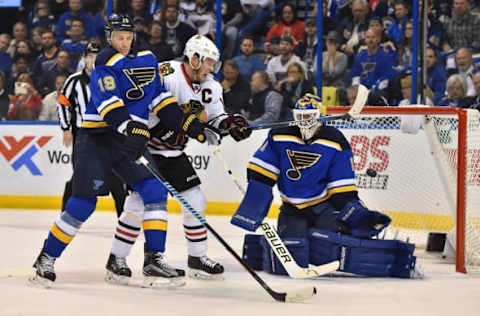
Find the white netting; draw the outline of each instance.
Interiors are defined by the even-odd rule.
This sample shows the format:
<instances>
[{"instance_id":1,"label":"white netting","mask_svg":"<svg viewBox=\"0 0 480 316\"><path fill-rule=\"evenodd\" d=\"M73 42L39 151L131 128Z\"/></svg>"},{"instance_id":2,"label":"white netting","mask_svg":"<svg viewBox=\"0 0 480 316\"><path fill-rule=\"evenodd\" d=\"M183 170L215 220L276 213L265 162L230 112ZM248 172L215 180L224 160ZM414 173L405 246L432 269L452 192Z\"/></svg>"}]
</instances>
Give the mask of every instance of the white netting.
<instances>
[{"instance_id":1,"label":"white netting","mask_svg":"<svg viewBox=\"0 0 480 316\"><path fill-rule=\"evenodd\" d=\"M396 113L394 108L387 113L362 115L358 120L333 121L328 124L339 128L350 142L354 156L354 164L360 196L371 209L376 209L389 214L392 218L392 228L390 232L404 238L408 237L418 245L426 245L427 232L451 232L456 228L457 195L465 190L457 189L457 182L459 119L457 113L443 114L428 114L419 112L415 114ZM466 134L466 165L464 170L466 186L465 193L465 216L466 220L465 235L465 266L480 265L480 116L477 110L468 110Z\"/></svg>"}]
</instances>

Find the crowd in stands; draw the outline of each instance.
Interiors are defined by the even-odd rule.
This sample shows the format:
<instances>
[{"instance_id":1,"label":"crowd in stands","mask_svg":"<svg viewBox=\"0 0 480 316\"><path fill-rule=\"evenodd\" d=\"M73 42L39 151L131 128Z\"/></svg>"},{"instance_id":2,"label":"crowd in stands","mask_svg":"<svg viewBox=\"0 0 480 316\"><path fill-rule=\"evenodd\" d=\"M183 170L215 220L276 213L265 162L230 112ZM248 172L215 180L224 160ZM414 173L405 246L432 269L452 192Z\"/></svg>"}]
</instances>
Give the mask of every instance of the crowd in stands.
<instances>
[{"instance_id":1,"label":"crowd in stands","mask_svg":"<svg viewBox=\"0 0 480 316\"><path fill-rule=\"evenodd\" d=\"M412 0L324 0L321 10L317 9L317 1L309 0L278 1L270 0L222 0L221 14L222 18L221 34L216 34L216 0L113 0L114 12L131 14L137 31L136 44L140 49L149 49L162 61L181 58L186 41L197 32L214 40L221 35L223 68L218 77L224 90L225 109L231 113L242 113L255 122L272 122L292 119L291 110L296 101L306 93L317 93L315 83L317 70L321 71L323 102L332 105L349 105L355 97L357 84L363 84L371 90L370 105L394 106L411 104L413 41ZM23 2L21 13L10 31L0 34L0 120L56 120L55 103L66 77L84 67L82 53L89 40L105 46L104 28L107 15L106 1L88 0L37 0ZM427 9L427 29L425 55L419 54L419 66L425 58L427 73L425 85L418 84L417 91L424 91L424 98L412 103L480 109L480 75L477 55L480 51L480 0L430 0ZM323 16L321 44L317 32L317 12ZM321 45L322 65L317 65L317 45ZM420 26L423 15L420 6L419 12Z\"/></svg>"}]
</instances>

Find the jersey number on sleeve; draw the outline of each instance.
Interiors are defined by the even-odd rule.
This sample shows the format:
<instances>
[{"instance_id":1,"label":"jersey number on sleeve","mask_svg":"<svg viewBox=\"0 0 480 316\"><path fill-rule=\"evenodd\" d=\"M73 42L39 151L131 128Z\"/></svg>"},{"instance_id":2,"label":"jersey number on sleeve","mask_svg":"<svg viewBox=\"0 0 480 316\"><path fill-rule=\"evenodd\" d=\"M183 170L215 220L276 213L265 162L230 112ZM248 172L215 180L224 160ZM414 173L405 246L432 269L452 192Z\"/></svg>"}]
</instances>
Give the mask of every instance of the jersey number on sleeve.
<instances>
[{"instance_id":1,"label":"jersey number on sleeve","mask_svg":"<svg viewBox=\"0 0 480 316\"><path fill-rule=\"evenodd\" d=\"M102 78L99 78L98 81L98 85L101 91L103 92L107 91L111 91L115 89L115 81L113 77L111 76L106 76Z\"/></svg>"}]
</instances>

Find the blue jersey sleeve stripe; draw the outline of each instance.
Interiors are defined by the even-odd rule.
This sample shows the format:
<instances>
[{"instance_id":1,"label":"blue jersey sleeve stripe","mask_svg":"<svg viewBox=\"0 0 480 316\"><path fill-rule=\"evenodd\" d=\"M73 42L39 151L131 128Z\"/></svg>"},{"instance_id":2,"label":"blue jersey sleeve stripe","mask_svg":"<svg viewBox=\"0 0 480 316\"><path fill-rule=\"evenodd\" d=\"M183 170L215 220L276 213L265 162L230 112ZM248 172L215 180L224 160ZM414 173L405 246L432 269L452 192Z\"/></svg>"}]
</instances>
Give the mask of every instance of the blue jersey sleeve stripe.
<instances>
[{"instance_id":1,"label":"blue jersey sleeve stripe","mask_svg":"<svg viewBox=\"0 0 480 316\"><path fill-rule=\"evenodd\" d=\"M106 118L104 117L111 111L117 108L124 106L123 102L120 100L118 101L113 103L104 108L101 112L100 115L102 118Z\"/></svg>"},{"instance_id":2,"label":"blue jersey sleeve stripe","mask_svg":"<svg viewBox=\"0 0 480 316\"><path fill-rule=\"evenodd\" d=\"M158 112L170 104L176 103L177 102L175 98L171 96L169 97L168 97L163 100L157 105L153 107L152 111L156 116Z\"/></svg>"},{"instance_id":3,"label":"blue jersey sleeve stripe","mask_svg":"<svg viewBox=\"0 0 480 316\"><path fill-rule=\"evenodd\" d=\"M249 163L246 168L256 172L273 180L276 181L278 177L278 175L273 173L268 170L261 167L252 163Z\"/></svg>"},{"instance_id":4,"label":"blue jersey sleeve stripe","mask_svg":"<svg viewBox=\"0 0 480 316\"><path fill-rule=\"evenodd\" d=\"M347 186L356 185L355 179L353 178L349 178L351 179L343 179L335 181L330 182L326 185L329 190L337 187Z\"/></svg>"},{"instance_id":5,"label":"blue jersey sleeve stripe","mask_svg":"<svg viewBox=\"0 0 480 316\"><path fill-rule=\"evenodd\" d=\"M111 57L106 63L107 66L112 66L120 60L125 57L125 56L119 53L117 53Z\"/></svg>"},{"instance_id":6,"label":"blue jersey sleeve stripe","mask_svg":"<svg viewBox=\"0 0 480 316\"><path fill-rule=\"evenodd\" d=\"M280 173L280 170L275 166L270 163L266 162L263 160L257 157L253 157L250 161L250 163L257 165L271 172L271 173L278 174ZM265 158L264 156L263 158Z\"/></svg>"},{"instance_id":7,"label":"blue jersey sleeve stripe","mask_svg":"<svg viewBox=\"0 0 480 316\"><path fill-rule=\"evenodd\" d=\"M319 144L329 147L330 147L337 150L337 151L341 151L342 149L341 145L339 143L335 142L325 139L317 139L312 143Z\"/></svg>"}]
</instances>

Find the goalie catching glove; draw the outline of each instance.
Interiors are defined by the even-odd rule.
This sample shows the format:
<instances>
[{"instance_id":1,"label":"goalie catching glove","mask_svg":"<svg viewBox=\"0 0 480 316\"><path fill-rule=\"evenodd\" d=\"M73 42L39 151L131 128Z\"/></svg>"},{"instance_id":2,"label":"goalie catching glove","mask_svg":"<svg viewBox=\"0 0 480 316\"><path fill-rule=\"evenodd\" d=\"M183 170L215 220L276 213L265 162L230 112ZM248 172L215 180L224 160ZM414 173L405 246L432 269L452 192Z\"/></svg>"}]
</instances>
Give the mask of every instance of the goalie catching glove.
<instances>
[{"instance_id":1,"label":"goalie catching glove","mask_svg":"<svg viewBox=\"0 0 480 316\"><path fill-rule=\"evenodd\" d=\"M122 148L123 152L127 158L134 161L138 159L144 152L147 144L150 138L148 126L140 122L132 120L128 122L125 130L126 138Z\"/></svg>"},{"instance_id":2,"label":"goalie catching glove","mask_svg":"<svg viewBox=\"0 0 480 316\"><path fill-rule=\"evenodd\" d=\"M231 137L237 141L237 142L247 138L251 135L252 131L249 127L248 121L245 117L240 114L234 114L229 116L221 122L219 126L220 130L227 130Z\"/></svg>"},{"instance_id":3,"label":"goalie catching glove","mask_svg":"<svg viewBox=\"0 0 480 316\"><path fill-rule=\"evenodd\" d=\"M370 238L377 235L390 224L391 220L390 217L377 211L373 211L369 210L362 204L360 200L353 200L346 204L337 216L337 220L347 225L350 229L351 235L361 238Z\"/></svg>"}]
</instances>

